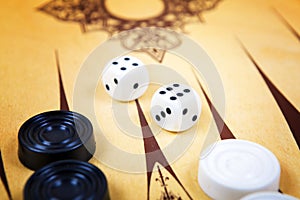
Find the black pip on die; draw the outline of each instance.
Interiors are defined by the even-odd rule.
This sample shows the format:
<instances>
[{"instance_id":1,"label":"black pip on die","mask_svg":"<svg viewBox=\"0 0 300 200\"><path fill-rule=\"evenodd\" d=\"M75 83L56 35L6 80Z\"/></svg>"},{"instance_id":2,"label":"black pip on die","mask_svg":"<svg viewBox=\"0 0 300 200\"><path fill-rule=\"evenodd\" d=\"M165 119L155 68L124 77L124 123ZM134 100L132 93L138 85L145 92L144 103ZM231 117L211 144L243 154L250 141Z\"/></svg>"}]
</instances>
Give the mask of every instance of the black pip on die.
<instances>
[{"instance_id":1,"label":"black pip on die","mask_svg":"<svg viewBox=\"0 0 300 200\"><path fill-rule=\"evenodd\" d=\"M151 114L155 121L160 127L165 129L169 131L175 132L184 131L192 127L197 121L199 119L202 107L201 99L194 89L189 86L182 84L177 83L173 83L165 86L163 86L156 91L152 98L151 105Z\"/></svg>"},{"instance_id":2,"label":"black pip on die","mask_svg":"<svg viewBox=\"0 0 300 200\"><path fill-rule=\"evenodd\" d=\"M149 84L149 77L148 72L142 61L132 56L125 56L114 59L107 64L102 74L102 82L107 92L113 99L121 101L129 101L134 100L142 96L147 89Z\"/></svg>"}]
</instances>

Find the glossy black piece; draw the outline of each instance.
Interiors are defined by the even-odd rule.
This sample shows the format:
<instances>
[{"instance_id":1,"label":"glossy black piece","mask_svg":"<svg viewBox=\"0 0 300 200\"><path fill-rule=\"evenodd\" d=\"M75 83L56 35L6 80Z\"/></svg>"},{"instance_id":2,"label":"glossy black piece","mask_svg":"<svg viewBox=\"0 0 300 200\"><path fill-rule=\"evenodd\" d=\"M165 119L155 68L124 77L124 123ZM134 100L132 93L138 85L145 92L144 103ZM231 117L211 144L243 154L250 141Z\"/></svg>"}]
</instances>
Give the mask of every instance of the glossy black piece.
<instances>
[{"instance_id":1,"label":"glossy black piece","mask_svg":"<svg viewBox=\"0 0 300 200\"><path fill-rule=\"evenodd\" d=\"M19 144L18 151L18 155L21 162L27 167L33 170L36 170L52 162L60 160L72 159L84 161L88 161L93 155L95 151L95 141L93 133L93 128L91 122L85 117L79 113L68 111L51 111L36 115L25 122L21 127L18 134L18 140Z\"/></svg>"},{"instance_id":2,"label":"glossy black piece","mask_svg":"<svg viewBox=\"0 0 300 200\"><path fill-rule=\"evenodd\" d=\"M42 199L73 200L109 200L108 184L105 176L102 171L93 165L89 163L81 161L75 160L65 160L51 163L36 171L28 180L25 186L24 191L24 200Z\"/></svg>"}]
</instances>

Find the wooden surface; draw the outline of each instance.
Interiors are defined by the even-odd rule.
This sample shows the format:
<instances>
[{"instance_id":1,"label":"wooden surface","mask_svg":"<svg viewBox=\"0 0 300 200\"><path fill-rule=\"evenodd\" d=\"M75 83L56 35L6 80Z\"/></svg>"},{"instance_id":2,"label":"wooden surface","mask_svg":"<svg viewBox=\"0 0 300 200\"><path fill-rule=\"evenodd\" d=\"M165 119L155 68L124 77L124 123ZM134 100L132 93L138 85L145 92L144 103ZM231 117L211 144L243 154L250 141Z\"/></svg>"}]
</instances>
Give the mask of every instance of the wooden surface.
<instances>
[{"instance_id":1,"label":"wooden surface","mask_svg":"<svg viewBox=\"0 0 300 200\"><path fill-rule=\"evenodd\" d=\"M300 41L297 35L300 31L300 0L283 1L275 0L264 1L256 0L224 0L219 2L215 8L201 13L201 21L198 17L184 16L187 23L183 30L178 27L173 27L180 32L183 32L202 46L215 64L221 78L225 93L226 105L225 122L236 138L253 141L266 147L276 155L282 166L280 188L283 192L300 198L300 156L299 149L287 122L273 95L253 62L242 47L241 42L260 68L296 109L300 110ZM85 31L79 23L60 20L37 9L46 4L48 0L28 1L12 0L1 2L0 63L0 145L6 176L13 199L22 199L22 192L25 182L33 172L27 169L19 162L17 154L17 133L22 123L30 117L42 112L59 109L59 86L54 51L58 49L63 81L71 111L73 108L73 94L76 81L82 63L93 49L109 38L109 33L104 30ZM199 156L206 138L210 123L214 120L204 95L189 65L174 55L167 53L161 63L172 67L186 78L199 94L203 102L203 111L197 126L197 133L193 142L180 157L171 163L172 168L193 199L209 199L200 188L197 182ZM95 94L95 112L98 121L103 127L104 134L111 143L125 151L137 154L144 154L143 140L126 135L114 124L114 117L111 111L111 100L100 83ZM99 167L107 176L111 199L147 199L147 177L145 173L131 173L118 170L104 164L94 158L89 161ZM152 17L163 10L162 0L155 3L146 1L142 4L132 0L122 6L119 0L106 0L107 6L114 13L119 13L120 17L134 19ZM155 129L149 114L151 96L157 87L152 86L139 101L151 128ZM160 175L156 170L151 177L150 199L160 199L162 187L154 179ZM164 131L155 137L162 148L177 135ZM186 194L174 179L170 179L169 188L184 199L188 199ZM131 119L138 127L139 121L135 102L129 102L128 109ZM149 63L157 61L148 55L139 53L140 58ZM9 199L1 181L0 186L0 199ZM160 167L162 175L172 177L165 168Z\"/></svg>"}]
</instances>

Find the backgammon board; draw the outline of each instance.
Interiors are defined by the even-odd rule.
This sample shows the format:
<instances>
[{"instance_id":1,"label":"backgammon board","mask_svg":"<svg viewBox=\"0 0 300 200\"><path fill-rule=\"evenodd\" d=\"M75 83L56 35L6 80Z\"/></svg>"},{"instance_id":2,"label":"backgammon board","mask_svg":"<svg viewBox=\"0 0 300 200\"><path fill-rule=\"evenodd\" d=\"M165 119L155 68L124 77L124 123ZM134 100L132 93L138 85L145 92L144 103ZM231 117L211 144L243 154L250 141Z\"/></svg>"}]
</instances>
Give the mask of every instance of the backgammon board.
<instances>
[{"instance_id":1,"label":"backgammon board","mask_svg":"<svg viewBox=\"0 0 300 200\"><path fill-rule=\"evenodd\" d=\"M256 0L147 0L143 1L133 0L125 2L120 0L49 0L27 1L2 1L1 12L0 89L1 99L0 132L1 168L0 199L23 199L23 189L27 179L35 172L23 166L18 157L18 132L22 124L31 117L43 112L55 110L71 110L82 114L91 120L96 138L96 153L89 162L101 169L107 178L110 199L210 199L198 185L198 169L201 152L209 145L219 140L234 138L255 142L267 148L277 157L281 168L280 189L282 193L300 198L300 117L299 113L300 101L300 1L296 0L283 1L275 0L262 1ZM151 97L160 84L166 84L173 80L183 80L193 87L200 96L202 103L202 111L198 123L187 131L175 133L160 129L155 123L150 114ZM149 66L152 81L144 95L135 101L125 102L114 101L106 92L101 81L101 73L105 64L115 57L123 54L134 55ZM142 48L148 40L137 40L152 34L153 30L157 30L155 37L165 42L164 48ZM205 68L211 73L202 72L192 61L199 51L201 55L198 61L207 60ZM137 41L140 49L136 51L132 41ZM151 158L151 148L159 153ZM141 27L148 31L140 33ZM146 29L153 26L159 29Z\"/></svg>"}]
</instances>

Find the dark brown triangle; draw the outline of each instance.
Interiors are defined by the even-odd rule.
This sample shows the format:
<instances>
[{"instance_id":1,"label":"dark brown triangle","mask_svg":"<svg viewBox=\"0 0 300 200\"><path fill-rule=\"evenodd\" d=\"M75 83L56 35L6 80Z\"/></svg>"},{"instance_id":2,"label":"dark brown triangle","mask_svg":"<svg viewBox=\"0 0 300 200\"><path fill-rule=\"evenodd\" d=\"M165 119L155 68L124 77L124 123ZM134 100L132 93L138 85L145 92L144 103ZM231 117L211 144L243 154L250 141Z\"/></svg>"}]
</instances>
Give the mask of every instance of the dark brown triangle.
<instances>
[{"instance_id":1,"label":"dark brown triangle","mask_svg":"<svg viewBox=\"0 0 300 200\"><path fill-rule=\"evenodd\" d=\"M62 79L60 68L60 65L58 52L59 51L55 50L55 56L56 64L58 72L59 83L60 95L60 110L70 111L69 110L69 108L67 100L65 93L65 92Z\"/></svg>"},{"instance_id":2,"label":"dark brown triangle","mask_svg":"<svg viewBox=\"0 0 300 200\"><path fill-rule=\"evenodd\" d=\"M296 142L298 146L299 149L300 147L300 116L299 112L289 101L279 90L266 75L261 69L258 64L254 59L253 57L243 44L239 40L241 47L247 56L251 61L258 71L264 80L272 94L277 103L287 122Z\"/></svg>"},{"instance_id":3,"label":"dark brown triangle","mask_svg":"<svg viewBox=\"0 0 300 200\"><path fill-rule=\"evenodd\" d=\"M2 157L1 150L0 151L0 174L1 180L5 188L7 194L10 200L12 200L12 196L10 191L9 186L6 175L5 171L4 164Z\"/></svg>"},{"instance_id":4,"label":"dark brown triangle","mask_svg":"<svg viewBox=\"0 0 300 200\"><path fill-rule=\"evenodd\" d=\"M144 145L145 155L146 159L147 177L147 199L149 200L150 184L150 182L154 166L156 162L160 163L173 177L178 183L182 188L190 199L192 199L192 198L180 181L165 157L152 132L145 117L142 109L140 105L138 100L135 100L142 130Z\"/></svg>"},{"instance_id":5,"label":"dark brown triangle","mask_svg":"<svg viewBox=\"0 0 300 200\"><path fill-rule=\"evenodd\" d=\"M300 43L300 36L299 34L287 20L275 9L273 9L274 12L277 16L282 22L289 30L298 40Z\"/></svg>"},{"instance_id":6,"label":"dark brown triangle","mask_svg":"<svg viewBox=\"0 0 300 200\"><path fill-rule=\"evenodd\" d=\"M196 77L197 82L201 89L204 94L206 100L208 104L214 119L218 129L221 139L221 140L228 139L236 139L234 135L222 118L209 98L201 84L196 74L195 75L195 71L193 71L194 73L195 79Z\"/></svg>"}]
</instances>

